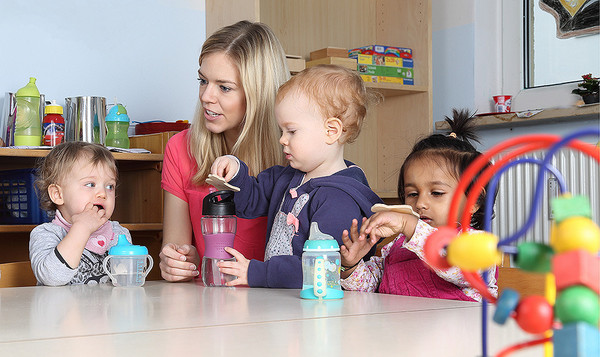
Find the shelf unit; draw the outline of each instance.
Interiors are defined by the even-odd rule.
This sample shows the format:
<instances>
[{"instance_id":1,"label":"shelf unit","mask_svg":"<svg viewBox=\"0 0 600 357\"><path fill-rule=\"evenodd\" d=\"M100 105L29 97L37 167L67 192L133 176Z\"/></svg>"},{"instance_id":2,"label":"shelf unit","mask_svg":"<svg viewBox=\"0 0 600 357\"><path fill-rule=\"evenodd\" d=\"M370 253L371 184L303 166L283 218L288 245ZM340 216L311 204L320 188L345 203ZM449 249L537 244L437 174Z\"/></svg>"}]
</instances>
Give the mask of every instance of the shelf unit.
<instances>
[{"instance_id":1,"label":"shelf unit","mask_svg":"<svg viewBox=\"0 0 600 357\"><path fill-rule=\"evenodd\" d=\"M154 152L149 154L113 153L119 172L116 207L111 219L119 222L126 228L130 230L134 244L146 246L157 263L162 240L163 200L162 190L160 185L164 145L173 132L131 137L131 147L145 147ZM0 225L0 263L24 261L29 260L28 251L29 233L37 225ZM49 150L35 150L0 148L0 167L4 170L28 168L34 167L37 161L48 154ZM155 280L160 278L160 271L156 265L148 276L148 280Z\"/></svg>"},{"instance_id":2,"label":"shelf unit","mask_svg":"<svg viewBox=\"0 0 600 357\"><path fill-rule=\"evenodd\" d=\"M346 148L345 157L363 168L371 186L382 198L392 200L397 197L397 181L400 165L418 139L432 132L431 17L431 0L259 0L244 2L233 0L206 0L207 36L222 27L243 19L263 22L271 27L282 43L285 53L299 55L305 59L309 59L310 52L329 46L347 48L376 44L413 48L415 86L410 86L387 83L366 83L367 87L382 94L384 98L382 103L372 108L357 141Z\"/></svg>"}]
</instances>

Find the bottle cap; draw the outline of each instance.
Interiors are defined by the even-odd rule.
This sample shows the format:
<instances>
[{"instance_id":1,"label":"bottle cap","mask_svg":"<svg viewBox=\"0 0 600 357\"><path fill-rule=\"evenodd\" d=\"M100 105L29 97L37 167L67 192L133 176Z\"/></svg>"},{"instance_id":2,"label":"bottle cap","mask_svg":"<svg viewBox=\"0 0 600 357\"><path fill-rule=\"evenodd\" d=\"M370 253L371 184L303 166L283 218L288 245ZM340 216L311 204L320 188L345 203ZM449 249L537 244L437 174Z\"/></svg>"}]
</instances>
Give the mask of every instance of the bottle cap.
<instances>
[{"instance_id":1,"label":"bottle cap","mask_svg":"<svg viewBox=\"0 0 600 357\"><path fill-rule=\"evenodd\" d=\"M203 202L202 211L202 215L217 216L231 216L235 215L235 204L233 200L234 196L234 192L229 190L222 190L211 193L204 197Z\"/></svg>"},{"instance_id":2,"label":"bottle cap","mask_svg":"<svg viewBox=\"0 0 600 357\"><path fill-rule=\"evenodd\" d=\"M105 119L106 122L130 122L130 119L127 114L127 111L123 105L119 104L115 105L110 109L108 114Z\"/></svg>"},{"instance_id":3,"label":"bottle cap","mask_svg":"<svg viewBox=\"0 0 600 357\"><path fill-rule=\"evenodd\" d=\"M303 249L305 251L339 251L340 247L338 242L330 235L323 233L319 230L317 222L312 222L310 228L309 239L305 241Z\"/></svg>"},{"instance_id":4,"label":"bottle cap","mask_svg":"<svg viewBox=\"0 0 600 357\"><path fill-rule=\"evenodd\" d=\"M109 255L148 255L148 250L145 246L135 245L131 244L127 239L126 235L120 234L118 237L118 244L109 249Z\"/></svg>"},{"instance_id":5,"label":"bottle cap","mask_svg":"<svg viewBox=\"0 0 600 357\"><path fill-rule=\"evenodd\" d=\"M21 88L16 92L16 97L39 97L40 93L35 83L37 78L31 77L30 76L30 80L28 84Z\"/></svg>"},{"instance_id":6,"label":"bottle cap","mask_svg":"<svg viewBox=\"0 0 600 357\"><path fill-rule=\"evenodd\" d=\"M55 100L53 100L52 99L51 104L45 106L44 113L47 114L58 114L62 115L63 113L63 107L57 104Z\"/></svg>"}]
</instances>

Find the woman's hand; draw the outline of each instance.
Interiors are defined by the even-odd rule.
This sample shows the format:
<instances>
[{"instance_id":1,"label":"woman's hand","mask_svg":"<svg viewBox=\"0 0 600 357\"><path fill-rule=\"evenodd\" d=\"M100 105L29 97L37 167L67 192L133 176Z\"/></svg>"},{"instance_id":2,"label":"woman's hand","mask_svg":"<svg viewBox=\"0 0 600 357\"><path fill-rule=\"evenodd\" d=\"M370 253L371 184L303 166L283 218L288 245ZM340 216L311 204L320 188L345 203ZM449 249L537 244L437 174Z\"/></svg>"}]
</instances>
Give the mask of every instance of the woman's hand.
<instances>
[{"instance_id":1,"label":"woman's hand","mask_svg":"<svg viewBox=\"0 0 600 357\"><path fill-rule=\"evenodd\" d=\"M224 247L225 251L234 256L237 261L226 261L218 262L217 265L221 273L237 276L237 279L227 283L226 286L248 285L248 269L250 260L246 259L243 254L234 249L229 247Z\"/></svg>"},{"instance_id":2,"label":"woman's hand","mask_svg":"<svg viewBox=\"0 0 600 357\"><path fill-rule=\"evenodd\" d=\"M358 223L356 219L353 219L351 224L350 233L346 230L343 231L342 240L343 244L340 248L341 260L341 265L345 267L353 267L366 255L377 242L378 240L372 237L368 237L364 234L358 234ZM362 224L364 225L367 219L363 216Z\"/></svg>"},{"instance_id":3,"label":"woman's hand","mask_svg":"<svg viewBox=\"0 0 600 357\"><path fill-rule=\"evenodd\" d=\"M230 155L224 155L226 156L221 156L216 159L211 167L211 173L224 178L226 182L229 182L237 173L239 169L240 165L238 161L234 156Z\"/></svg>"},{"instance_id":4,"label":"woman's hand","mask_svg":"<svg viewBox=\"0 0 600 357\"><path fill-rule=\"evenodd\" d=\"M159 255L160 259L160 265L161 275L165 280L173 282L186 281L190 280L199 275L198 267L200 263L200 258L196 249L193 245L186 244L179 246L173 243L169 243L164 245Z\"/></svg>"}]
</instances>

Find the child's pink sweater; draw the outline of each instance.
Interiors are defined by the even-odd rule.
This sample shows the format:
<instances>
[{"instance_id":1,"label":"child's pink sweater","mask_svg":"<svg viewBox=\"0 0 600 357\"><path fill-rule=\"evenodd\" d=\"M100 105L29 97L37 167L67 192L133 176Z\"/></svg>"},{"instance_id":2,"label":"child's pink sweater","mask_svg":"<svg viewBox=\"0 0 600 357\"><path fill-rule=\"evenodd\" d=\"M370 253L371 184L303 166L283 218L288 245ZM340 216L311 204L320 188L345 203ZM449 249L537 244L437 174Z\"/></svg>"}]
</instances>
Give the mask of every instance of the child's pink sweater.
<instances>
[{"instance_id":1,"label":"child's pink sweater","mask_svg":"<svg viewBox=\"0 0 600 357\"><path fill-rule=\"evenodd\" d=\"M449 299L473 301L481 301L481 296L476 290L470 287L456 266L444 271L432 268L425 263L423 248L427 238L436 229L419 220L413 236L407 243L405 235L400 235L381 249L381 257L375 256L365 263L361 261L352 274L347 278L342 280L342 287L347 290L353 290L373 292L377 290L383 293ZM488 268L489 284L493 295L497 296L496 273L496 267Z\"/></svg>"}]
</instances>

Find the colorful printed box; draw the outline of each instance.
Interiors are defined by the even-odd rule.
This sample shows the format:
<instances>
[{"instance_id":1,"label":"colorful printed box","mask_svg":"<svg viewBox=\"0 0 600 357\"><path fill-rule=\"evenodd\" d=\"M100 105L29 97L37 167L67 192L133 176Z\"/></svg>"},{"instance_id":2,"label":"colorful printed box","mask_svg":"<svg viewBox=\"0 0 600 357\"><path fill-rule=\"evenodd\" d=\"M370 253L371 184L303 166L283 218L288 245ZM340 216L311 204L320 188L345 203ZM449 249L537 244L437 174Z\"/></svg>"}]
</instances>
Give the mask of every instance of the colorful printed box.
<instances>
[{"instance_id":1,"label":"colorful printed box","mask_svg":"<svg viewBox=\"0 0 600 357\"><path fill-rule=\"evenodd\" d=\"M361 75L361 79L362 78L364 82L379 83L393 83L407 85L414 85L414 79L411 79L399 77L374 76L368 75Z\"/></svg>"},{"instance_id":2,"label":"colorful printed box","mask_svg":"<svg viewBox=\"0 0 600 357\"><path fill-rule=\"evenodd\" d=\"M363 46L358 48L352 49L348 51L348 57L352 57L359 54L374 55L379 55L410 59L412 58L412 49L408 48L397 47L378 45L371 45L367 46Z\"/></svg>"},{"instance_id":3,"label":"colorful printed box","mask_svg":"<svg viewBox=\"0 0 600 357\"><path fill-rule=\"evenodd\" d=\"M357 67L359 74L364 75L378 76L391 77L400 77L409 79L413 79L413 69L411 68L394 67L384 66L369 65L363 64L358 64Z\"/></svg>"},{"instance_id":4,"label":"colorful printed box","mask_svg":"<svg viewBox=\"0 0 600 357\"><path fill-rule=\"evenodd\" d=\"M395 67L410 68L414 68L414 63L412 59L406 59L402 58L385 56L381 55L366 55L360 54L349 58L356 58L359 65L360 64L373 65Z\"/></svg>"}]
</instances>

